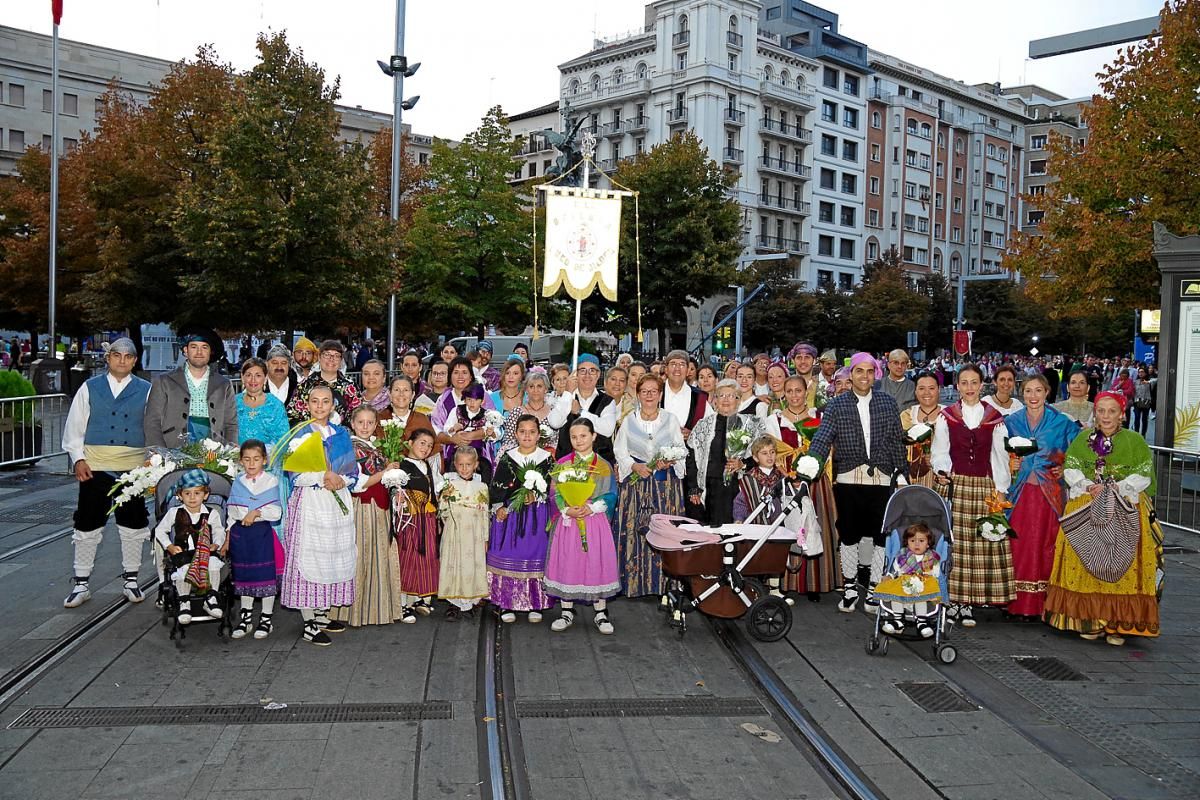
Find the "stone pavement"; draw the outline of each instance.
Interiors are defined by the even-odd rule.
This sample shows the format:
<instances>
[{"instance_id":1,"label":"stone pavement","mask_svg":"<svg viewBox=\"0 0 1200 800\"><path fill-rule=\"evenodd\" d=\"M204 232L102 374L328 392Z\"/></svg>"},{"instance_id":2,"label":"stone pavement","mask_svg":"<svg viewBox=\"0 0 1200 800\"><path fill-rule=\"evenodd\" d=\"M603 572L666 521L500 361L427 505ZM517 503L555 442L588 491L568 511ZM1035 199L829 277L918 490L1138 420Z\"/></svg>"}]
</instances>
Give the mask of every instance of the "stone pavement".
<instances>
[{"instance_id":1,"label":"stone pavement","mask_svg":"<svg viewBox=\"0 0 1200 800\"><path fill-rule=\"evenodd\" d=\"M210 626L193 629L183 649L176 649L149 603L130 608L0 712L0 799L26 800L164 796L186 798L482 797L476 722L478 621L448 622L438 614L411 626L396 625L341 633L328 649L299 642L299 616L283 612L270 640L222 641ZM1200 541L1170 537L1162 638L1113 647L1033 625L1005 623L988 611L973 631L954 630L960 660L948 666L931 662L928 645L893 643L886 657L865 654L869 617L836 613L832 599L796 605L796 625L786 641L756 646L820 727L889 798L1175 798L1200 796L1200 627L1187 600L1200 595ZM600 637L583 609L575 626L561 635L523 621L507 628L518 703L557 703L558 715L518 717L534 797L585 798L838 797L791 741L781 722L760 711L728 716L578 717L588 701L607 698L627 707L669 698L752 700L757 693L698 615L684 638L669 630L652 602L620 600L611 607L617 635ZM7 729L30 706L117 708L244 704L410 703L448 700L451 718L418 721L205 725L136 725L51 729ZM0 563L0 599L9 612L0 626L0 667L9 668L120 593L115 582L90 604L68 613L60 605L70 573L69 537ZM22 479L0 474L0 553L68 524L75 486L63 476L30 473ZM905 683L945 683L976 708L942 713L925 712L896 686ZM1045 680L1022 666L1014 656L1056 656L1087 680ZM20 513L45 502L62 507L57 521L32 522ZM118 573L116 542L106 539L97 575ZM741 725L749 723L783 735L778 743L750 735Z\"/></svg>"}]
</instances>

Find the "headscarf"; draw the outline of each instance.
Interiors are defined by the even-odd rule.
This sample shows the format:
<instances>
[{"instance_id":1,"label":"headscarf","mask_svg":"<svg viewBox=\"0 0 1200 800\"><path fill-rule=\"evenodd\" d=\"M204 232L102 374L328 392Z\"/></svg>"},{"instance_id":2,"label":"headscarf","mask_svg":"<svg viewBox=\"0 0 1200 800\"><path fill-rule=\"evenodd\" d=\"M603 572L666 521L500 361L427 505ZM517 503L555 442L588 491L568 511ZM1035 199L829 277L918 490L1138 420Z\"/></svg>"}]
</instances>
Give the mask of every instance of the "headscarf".
<instances>
[{"instance_id":1,"label":"headscarf","mask_svg":"<svg viewBox=\"0 0 1200 800\"><path fill-rule=\"evenodd\" d=\"M589 353L584 353L579 355L578 359L577 366L586 363L593 363L598 369L600 366L600 361L596 355Z\"/></svg>"},{"instance_id":2,"label":"headscarf","mask_svg":"<svg viewBox=\"0 0 1200 800\"><path fill-rule=\"evenodd\" d=\"M859 351L850 358L849 369L852 372L857 365L864 363L869 363L874 369L875 380L881 380L883 373L882 369L879 363L871 354Z\"/></svg>"},{"instance_id":3,"label":"headscarf","mask_svg":"<svg viewBox=\"0 0 1200 800\"><path fill-rule=\"evenodd\" d=\"M1106 398L1111 399L1118 403L1123 415L1126 410L1127 401L1123 393L1108 391L1098 392L1093 402L1093 406L1102 399Z\"/></svg>"},{"instance_id":4,"label":"headscarf","mask_svg":"<svg viewBox=\"0 0 1200 800\"><path fill-rule=\"evenodd\" d=\"M820 355L819 362L824 363L826 361L836 363L837 360L836 355L836 351L833 349L829 349Z\"/></svg>"},{"instance_id":5,"label":"headscarf","mask_svg":"<svg viewBox=\"0 0 1200 800\"><path fill-rule=\"evenodd\" d=\"M839 380L845 379L849 380L851 376L851 369L848 367L840 367L833 375L833 382L835 383Z\"/></svg>"},{"instance_id":6,"label":"headscarf","mask_svg":"<svg viewBox=\"0 0 1200 800\"><path fill-rule=\"evenodd\" d=\"M465 399L474 399L483 400L485 396L485 390L483 386L477 382L474 382L464 389L461 396Z\"/></svg>"},{"instance_id":7,"label":"headscarf","mask_svg":"<svg viewBox=\"0 0 1200 800\"><path fill-rule=\"evenodd\" d=\"M483 351L485 350L490 353L494 352L493 344L487 340L481 340L477 345L475 349L478 351Z\"/></svg>"},{"instance_id":8,"label":"headscarf","mask_svg":"<svg viewBox=\"0 0 1200 800\"><path fill-rule=\"evenodd\" d=\"M311 340L306 337L301 337L296 343L293 349L293 352L305 349L309 350L314 353L318 353L319 352L317 347Z\"/></svg>"},{"instance_id":9,"label":"headscarf","mask_svg":"<svg viewBox=\"0 0 1200 800\"><path fill-rule=\"evenodd\" d=\"M194 468L188 470L181 475L174 485L172 490L174 494L185 489L200 487L209 487L210 483L208 474L204 469Z\"/></svg>"},{"instance_id":10,"label":"headscarf","mask_svg":"<svg viewBox=\"0 0 1200 800\"><path fill-rule=\"evenodd\" d=\"M270 360L274 358L281 358L290 359L292 355L291 351L282 342L274 345L268 350L266 360Z\"/></svg>"},{"instance_id":11,"label":"headscarf","mask_svg":"<svg viewBox=\"0 0 1200 800\"><path fill-rule=\"evenodd\" d=\"M185 347L191 343L198 342L209 344L208 339L200 333L196 332L190 332L184 334L179 337L179 343L180 347Z\"/></svg>"},{"instance_id":12,"label":"headscarf","mask_svg":"<svg viewBox=\"0 0 1200 800\"><path fill-rule=\"evenodd\" d=\"M809 355L816 359L818 355L818 352L814 345L804 342L795 344L787 354L788 361L794 360L797 355L804 353Z\"/></svg>"},{"instance_id":13,"label":"headscarf","mask_svg":"<svg viewBox=\"0 0 1200 800\"><path fill-rule=\"evenodd\" d=\"M126 337L121 337L112 342L107 349L107 353L116 353L137 356L137 350L135 345L132 340Z\"/></svg>"}]
</instances>

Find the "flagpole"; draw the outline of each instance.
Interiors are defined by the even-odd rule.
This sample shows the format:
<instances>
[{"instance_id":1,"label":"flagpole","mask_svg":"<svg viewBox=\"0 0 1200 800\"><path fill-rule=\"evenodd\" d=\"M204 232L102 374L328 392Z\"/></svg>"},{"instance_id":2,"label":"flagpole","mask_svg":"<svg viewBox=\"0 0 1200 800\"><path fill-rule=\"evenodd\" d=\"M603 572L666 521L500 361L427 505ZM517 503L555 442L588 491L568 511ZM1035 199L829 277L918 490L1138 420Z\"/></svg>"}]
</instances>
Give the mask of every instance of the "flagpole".
<instances>
[{"instance_id":1,"label":"flagpole","mask_svg":"<svg viewBox=\"0 0 1200 800\"><path fill-rule=\"evenodd\" d=\"M584 134L581 151L583 156L581 186L583 195L586 196L586 192L590 187L590 166L596 147L596 140L594 135L589 132ZM577 297L576 302L572 366L572 373L577 370L579 354L579 344L581 325L581 308L582 300Z\"/></svg>"},{"instance_id":2,"label":"flagpole","mask_svg":"<svg viewBox=\"0 0 1200 800\"><path fill-rule=\"evenodd\" d=\"M49 299L48 320L49 338L48 351L50 359L57 358L56 335L56 268L59 162L58 110L59 104L59 21L62 6L56 3L53 7L54 17L52 40L52 118L51 151L50 212L49 229L49 265L48 288ZM36 359L37 348L35 341L33 351Z\"/></svg>"}]
</instances>

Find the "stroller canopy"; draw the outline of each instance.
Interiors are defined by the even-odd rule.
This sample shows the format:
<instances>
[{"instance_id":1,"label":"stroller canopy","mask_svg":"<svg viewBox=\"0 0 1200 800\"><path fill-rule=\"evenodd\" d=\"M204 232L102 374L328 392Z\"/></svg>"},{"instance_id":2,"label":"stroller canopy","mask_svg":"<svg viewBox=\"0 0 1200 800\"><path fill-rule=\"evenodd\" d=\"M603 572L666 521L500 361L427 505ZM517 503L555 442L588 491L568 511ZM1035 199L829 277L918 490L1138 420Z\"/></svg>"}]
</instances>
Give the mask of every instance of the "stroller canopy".
<instances>
[{"instance_id":1,"label":"stroller canopy","mask_svg":"<svg viewBox=\"0 0 1200 800\"><path fill-rule=\"evenodd\" d=\"M916 484L898 488L890 498L885 511L883 522L884 532L900 531L916 523L923 523L929 527L934 537L933 545L944 536L951 533L951 517L946 501L934 490L922 485Z\"/></svg>"}]
</instances>

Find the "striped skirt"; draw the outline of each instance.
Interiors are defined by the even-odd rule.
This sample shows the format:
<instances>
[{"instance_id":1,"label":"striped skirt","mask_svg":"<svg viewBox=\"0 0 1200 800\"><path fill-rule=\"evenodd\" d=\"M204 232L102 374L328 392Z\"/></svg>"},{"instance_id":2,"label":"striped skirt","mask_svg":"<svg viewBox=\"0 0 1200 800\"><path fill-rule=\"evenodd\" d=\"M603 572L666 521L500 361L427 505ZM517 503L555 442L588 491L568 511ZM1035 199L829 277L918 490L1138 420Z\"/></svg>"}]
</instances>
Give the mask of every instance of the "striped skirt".
<instances>
[{"instance_id":1,"label":"striped skirt","mask_svg":"<svg viewBox=\"0 0 1200 800\"><path fill-rule=\"evenodd\" d=\"M400 569L397 544L390 537L390 513L374 503L364 503L355 498L353 509L355 520L357 551L356 590L354 602L351 606L334 607L330 614L332 619L344 622L353 627L391 623L402 616Z\"/></svg>"},{"instance_id":2,"label":"striped skirt","mask_svg":"<svg viewBox=\"0 0 1200 800\"><path fill-rule=\"evenodd\" d=\"M402 592L409 595L428 597L437 594L440 568L438 549L438 524L436 513L432 511L422 511L404 519L397 534L398 556Z\"/></svg>"},{"instance_id":3,"label":"striped skirt","mask_svg":"<svg viewBox=\"0 0 1200 800\"><path fill-rule=\"evenodd\" d=\"M618 513L616 521L618 555L623 593L629 597L662 594L665 590L660 554L646 542L645 536L652 514L680 515L683 511L682 481L671 470L663 481L652 477L635 482L625 481L619 485Z\"/></svg>"},{"instance_id":4,"label":"striped skirt","mask_svg":"<svg viewBox=\"0 0 1200 800\"><path fill-rule=\"evenodd\" d=\"M831 483L826 475L811 485L811 497L820 526L824 548L820 555L814 557L790 556L789 561L792 569L799 565L799 572L785 572L783 590L804 593L824 593L837 590L841 586L842 578L840 568L838 532L836 526L836 512Z\"/></svg>"},{"instance_id":5,"label":"striped skirt","mask_svg":"<svg viewBox=\"0 0 1200 800\"><path fill-rule=\"evenodd\" d=\"M996 486L990 477L965 476L952 473L953 485L952 515L953 535L953 567L948 577L949 600L954 603L1004 605L1015 599L1015 584L1010 542L1008 538L998 542L987 541L976 532L977 519L988 514L986 499ZM944 498L947 494L948 487L938 486L937 490Z\"/></svg>"}]
</instances>

